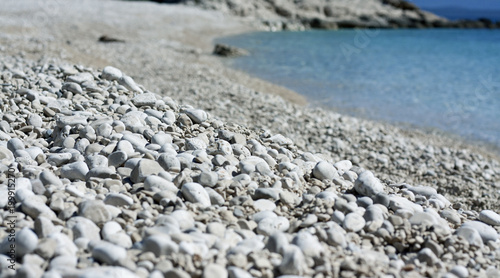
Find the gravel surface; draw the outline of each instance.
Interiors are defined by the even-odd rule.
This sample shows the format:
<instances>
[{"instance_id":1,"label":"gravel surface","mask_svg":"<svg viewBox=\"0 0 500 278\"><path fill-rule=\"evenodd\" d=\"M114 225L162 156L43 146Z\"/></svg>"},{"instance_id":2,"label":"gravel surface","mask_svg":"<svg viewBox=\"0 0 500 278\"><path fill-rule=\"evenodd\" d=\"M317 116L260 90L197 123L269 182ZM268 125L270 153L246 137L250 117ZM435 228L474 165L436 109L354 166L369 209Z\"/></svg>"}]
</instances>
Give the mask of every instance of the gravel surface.
<instances>
[{"instance_id":1,"label":"gravel surface","mask_svg":"<svg viewBox=\"0 0 500 278\"><path fill-rule=\"evenodd\" d=\"M0 81L2 92L0 96L0 226L0 277L421 277L499 277L500 259L498 187L500 182L500 166L496 158L439 136L423 135L294 103L270 92L278 91L299 103L301 99L281 88L226 70L209 52L210 41L214 35L249 30L241 21L189 7L103 1L61 2L57 16L39 18L40 1L9 2L4 16L0 17ZM105 43L97 42L102 34L115 37L125 42Z\"/></svg>"}]
</instances>

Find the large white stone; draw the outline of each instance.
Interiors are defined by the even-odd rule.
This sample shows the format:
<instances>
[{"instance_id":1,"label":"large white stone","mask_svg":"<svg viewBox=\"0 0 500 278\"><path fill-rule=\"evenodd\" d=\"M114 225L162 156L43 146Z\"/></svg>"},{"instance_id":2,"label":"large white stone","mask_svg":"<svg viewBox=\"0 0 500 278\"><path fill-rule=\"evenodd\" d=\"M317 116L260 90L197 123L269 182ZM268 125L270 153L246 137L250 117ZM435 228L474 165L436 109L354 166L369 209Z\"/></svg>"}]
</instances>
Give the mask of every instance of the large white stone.
<instances>
[{"instance_id":1,"label":"large white stone","mask_svg":"<svg viewBox=\"0 0 500 278\"><path fill-rule=\"evenodd\" d=\"M500 215L495 212L491 210L482 210L479 215L479 220L487 224L495 226L500 226Z\"/></svg>"},{"instance_id":2,"label":"large white stone","mask_svg":"<svg viewBox=\"0 0 500 278\"><path fill-rule=\"evenodd\" d=\"M384 192L384 187L380 181L375 177L371 171L365 171L360 174L355 182L354 188L359 194L370 197L374 197L375 195L379 193Z\"/></svg>"},{"instance_id":3,"label":"large white stone","mask_svg":"<svg viewBox=\"0 0 500 278\"><path fill-rule=\"evenodd\" d=\"M186 199L187 200L193 203L197 203L205 207L210 206L211 204L210 197L206 190L200 184L196 183L186 183L181 187L181 191L183 195Z\"/></svg>"}]
</instances>

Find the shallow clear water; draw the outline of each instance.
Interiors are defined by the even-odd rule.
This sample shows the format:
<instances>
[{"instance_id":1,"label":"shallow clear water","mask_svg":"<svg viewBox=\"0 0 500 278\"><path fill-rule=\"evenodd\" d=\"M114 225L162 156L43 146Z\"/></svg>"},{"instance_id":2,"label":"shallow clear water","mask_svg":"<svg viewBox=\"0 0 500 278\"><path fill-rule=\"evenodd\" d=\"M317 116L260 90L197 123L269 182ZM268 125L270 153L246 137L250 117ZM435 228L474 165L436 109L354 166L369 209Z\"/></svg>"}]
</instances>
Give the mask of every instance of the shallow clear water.
<instances>
[{"instance_id":1,"label":"shallow clear water","mask_svg":"<svg viewBox=\"0 0 500 278\"><path fill-rule=\"evenodd\" d=\"M473 140L478 140L500 146L500 30L425 29L421 30L350 30L328 31L286 32L271 33L261 32L241 35L219 39L218 41L247 49L252 55L230 60L231 66L296 91L306 96L311 103L326 106L342 113L372 119L439 129L457 134Z\"/></svg>"}]
</instances>

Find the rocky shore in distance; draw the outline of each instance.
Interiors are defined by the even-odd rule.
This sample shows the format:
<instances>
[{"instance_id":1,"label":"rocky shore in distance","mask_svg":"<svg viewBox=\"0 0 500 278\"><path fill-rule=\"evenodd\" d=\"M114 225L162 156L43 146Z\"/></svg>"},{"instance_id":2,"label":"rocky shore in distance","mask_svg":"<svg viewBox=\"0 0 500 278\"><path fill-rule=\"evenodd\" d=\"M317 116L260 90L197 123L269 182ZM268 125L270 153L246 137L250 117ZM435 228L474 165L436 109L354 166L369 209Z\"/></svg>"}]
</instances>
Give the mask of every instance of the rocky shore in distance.
<instances>
[{"instance_id":1,"label":"rocky shore in distance","mask_svg":"<svg viewBox=\"0 0 500 278\"><path fill-rule=\"evenodd\" d=\"M420 9L412 3L404 0L373 0L353 1L339 0L335 1L323 0L308 1L276 0L269 1L265 0L252 1L236 0L206 0L202 1L188 0L186 1L175 1L208 9L214 10L260 22L268 30L300 30L312 28L317 29L360 28L500 28L500 22L493 22L487 19L475 20L463 20L451 21Z\"/></svg>"}]
</instances>

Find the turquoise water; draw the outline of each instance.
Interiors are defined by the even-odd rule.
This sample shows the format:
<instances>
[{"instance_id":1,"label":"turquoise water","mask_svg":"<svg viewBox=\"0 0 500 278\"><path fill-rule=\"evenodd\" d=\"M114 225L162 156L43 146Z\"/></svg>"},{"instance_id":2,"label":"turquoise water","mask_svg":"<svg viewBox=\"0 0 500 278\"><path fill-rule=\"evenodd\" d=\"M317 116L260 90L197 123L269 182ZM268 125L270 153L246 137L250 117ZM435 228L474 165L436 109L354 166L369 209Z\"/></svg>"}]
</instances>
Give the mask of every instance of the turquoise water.
<instances>
[{"instance_id":1,"label":"turquoise water","mask_svg":"<svg viewBox=\"0 0 500 278\"><path fill-rule=\"evenodd\" d=\"M421 30L359 30L284 32L273 33L261 32L223 38L217 41L247 49L252 55L229 60L232 66L255 76L289 88L307 97L313 105L321 105L342 113L360 117L425 128L435 128L460 135L471 140L485 142L500 147L500 30L425 29Z\"/></svg>"}]
</instances>

